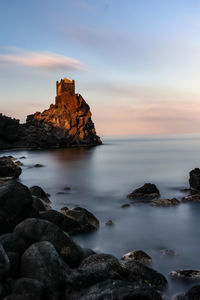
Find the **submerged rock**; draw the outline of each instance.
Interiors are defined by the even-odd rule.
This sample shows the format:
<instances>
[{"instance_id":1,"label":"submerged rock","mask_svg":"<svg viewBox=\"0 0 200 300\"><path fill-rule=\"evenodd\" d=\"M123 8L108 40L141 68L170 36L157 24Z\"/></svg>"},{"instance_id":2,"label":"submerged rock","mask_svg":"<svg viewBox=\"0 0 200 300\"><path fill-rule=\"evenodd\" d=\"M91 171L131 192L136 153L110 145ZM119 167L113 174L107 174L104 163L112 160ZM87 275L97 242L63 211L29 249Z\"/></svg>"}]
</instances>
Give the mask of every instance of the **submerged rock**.
<instances>
[{"instance_id":1,"label":"submerged rock","mask_svg":"<svg viewBox=\"0 0 200 300\"><path fill-rule=\"evenodd\" d=\"M95 128L91 118L91 113L89 105L88 105L80 94L75 93L75 82L65 78L58 82L57 83L57 95L55 99L55 104L51 104L49 108L41 113L40 112L27 116L26 123L21 125L18 120L13 119L0 115L0 149L17 148L32 148L36 149L41 148L51 148L77 146L91 146L98 145L102 143L100 139L96 134Z\"/></svg>"},{"instance_id":2,"label":"submerged rock","mask_svg":"<svg viewBox=\"0 0 200 300\"><path fill-rule=\"evenodd\" d=\"M190 170L189 179L190 188L196 190L200 190L200 169L198 168L193 169L191 172Z\"/></svg>"},{"instance_id":3,"label":"submerged rock","mask_svg":"<svg viewBox=\"0 0 200 300\"><path fill-rule=\"evenodd\" d=\"M123 254L122 260L126 260L127 261L131 260L138 261L142 263L150 263L152 260L152 258L147 254L143 251L141 250L134 250L130 252L125 254L124 256Z\"/></svg>"},{"instance_id":4,"label":"submerged rock","mask_svg":"<svg viewBox=\"0 0 200 300\"><path fill-rule=\"evenodd\" d=\"M170 272L170 277L180 279L191 280L195 280L200 279L200 270L195 270L188 269L184 270L177 270Z\"/></svg>"},{"instance_id":5,"label":"submerged rock","mask_svg":"<svg viewBox=\"0 0 200 300\"><path fill-rule=\"evenodd\" d=\"M180 204L180 201L177 199L175 198L171 198L173 199L155 199L151 200L151 205L154 206L159 206L163 207L174 206Z\"/></svg>"},{"instance_id":6,"label":"submerged rock","mask_svg":"<svg viewBox=\"0 0 200 300\"><path fill-rule=\"evenodd\" d=\"M0 179L15 179L19 177L22 171L23 170L19 167L19 163L17 162L13 162L13 160L12 158L7 156L2 156L4 157L0 157Z\"/></svg>"},{"instance_id":7,"label":"submerged rock","mask_svg":"<svg viewBox=\"0 0 200 300\"><path fill-rule=\"evenodd\" d=\"M136 189L131 193L127 196L128 198L135 199L148 199L148 200L159 197L160 195L160 193L158 189L155 184L147 183L146 183L141 187Z\"/></svg>"}]
</instances>

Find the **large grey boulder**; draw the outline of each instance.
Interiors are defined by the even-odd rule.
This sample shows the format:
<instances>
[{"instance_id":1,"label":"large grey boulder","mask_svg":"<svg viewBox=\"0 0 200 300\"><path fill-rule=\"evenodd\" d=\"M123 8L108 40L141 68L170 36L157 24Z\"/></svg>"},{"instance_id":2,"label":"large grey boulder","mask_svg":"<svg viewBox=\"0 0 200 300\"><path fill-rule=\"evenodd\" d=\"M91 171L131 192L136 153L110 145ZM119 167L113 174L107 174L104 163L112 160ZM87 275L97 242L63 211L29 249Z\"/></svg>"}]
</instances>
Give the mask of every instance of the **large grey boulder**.
<instances>
[{"instance_id":1,"label":"large grey boulder","mask_svg":"<svg viewBox=\"0 0 200 300\"><path fill-rule=\"evenodd\" d=\"M16 226L14 232L23 238L30 243L33 243L43 241L48 241L54 245L58 252L65 261L70 267L74 267L78 266L82 258L83 253L81 247L76 244L69 236L68 234L63 232L59 227L49 221L45 220L31 218L27 219Z\"/></svg>"},{"instance_id":2,"label":"large grey boulder","mask_svg":"<svg viewBox=\"0 0 200 300\"><path fill-rule=\"evenodd\" d=\"M30 192L28 188L24 185L18 182L14 181L10 181L0 185L0 235L12 231L16 225L25 219L34 216L38 216L38 212L34 209L32 197Z\"/></svg>"},{"instance_id":3,"label":"large grey boulder","mask_svg":"<svg viewBox=\"0 0 200 300\"><path fill-rule=\"evenodd\" d=\"M45 289L48 293L53 295L59 292L64 291L68 276L71 272L70 268L65 263L61 258L53 245L50 242L44 241L43 242L39 242L32 245L26 250L21 259L21 277L28 278L40 281L44 285Z\"/></svg>"}]
</instances>

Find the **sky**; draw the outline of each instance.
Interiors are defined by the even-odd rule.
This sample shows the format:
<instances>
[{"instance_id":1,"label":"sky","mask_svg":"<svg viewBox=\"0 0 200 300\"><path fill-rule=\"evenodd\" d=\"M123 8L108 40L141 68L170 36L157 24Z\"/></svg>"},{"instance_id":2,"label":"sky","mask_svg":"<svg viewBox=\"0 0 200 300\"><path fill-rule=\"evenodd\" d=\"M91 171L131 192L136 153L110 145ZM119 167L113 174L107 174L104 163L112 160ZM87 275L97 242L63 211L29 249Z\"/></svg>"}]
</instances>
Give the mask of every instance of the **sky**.
<instances>
[{"instance_id":1,"label":"sky","mask_svg":"<svg viewBox=\"0 0 200 300\"><path fill-rule=\"evenodd\" d=\"M54 101L56 90L56 81L65 77L76 80L76 92L81 94L90 106L97 133L102 136L188 134L200 133L200 1L196 0L88 0L36 0L32 1L22 0L17 0L6 1L0 0L0 112L6 115L17 118L24 122L27 115L48 108Z\"/></svg>"}]
</instances>

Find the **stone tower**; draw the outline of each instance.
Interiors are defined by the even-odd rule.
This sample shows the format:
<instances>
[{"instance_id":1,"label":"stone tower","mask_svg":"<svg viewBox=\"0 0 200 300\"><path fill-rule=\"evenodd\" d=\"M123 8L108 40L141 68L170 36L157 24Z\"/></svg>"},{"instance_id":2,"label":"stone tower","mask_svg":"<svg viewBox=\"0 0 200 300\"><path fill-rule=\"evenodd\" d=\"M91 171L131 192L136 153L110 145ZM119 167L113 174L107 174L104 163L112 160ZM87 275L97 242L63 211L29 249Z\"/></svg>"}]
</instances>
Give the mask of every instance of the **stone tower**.
<instances>
[{"instance_id":1,"label":"stone tower","mask_svg":"<svg viewBox=\"0 0 200 300\"><path fill-rule=\"evenodd\" d=\"M75 95L75 82L74 80L70 81L69 79L65 78L63 80L62 78L60 82L58 81L56 82L57 96L59 96L64 93L67 92L68 92L73 95L74 93Z\"/></svg>"}]
</instances>

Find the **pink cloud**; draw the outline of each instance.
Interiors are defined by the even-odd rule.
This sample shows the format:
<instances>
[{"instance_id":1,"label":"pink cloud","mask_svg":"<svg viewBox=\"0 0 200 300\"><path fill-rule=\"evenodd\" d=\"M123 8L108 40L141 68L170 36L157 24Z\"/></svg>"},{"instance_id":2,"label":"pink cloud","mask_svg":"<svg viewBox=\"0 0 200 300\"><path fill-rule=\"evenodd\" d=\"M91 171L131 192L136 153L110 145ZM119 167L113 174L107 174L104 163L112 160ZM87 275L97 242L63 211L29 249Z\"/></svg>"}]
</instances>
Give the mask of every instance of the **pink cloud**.
<instances>
[{"instance_id":1,"label":"pink cloud","mask_svg":"<svg viewBox=\"0 0 200 300\"><path fill-rule=\"evenodd\" d=\"M1 54L0 55L0 63L2 63L8 65L18 65L18 66L42 69L47 70L82 70L85 68L83 64L80 61L73 58L58 54L50 52L36 52L24 50L13 48L11 53Z\"/></svg>"}]
</instances>

